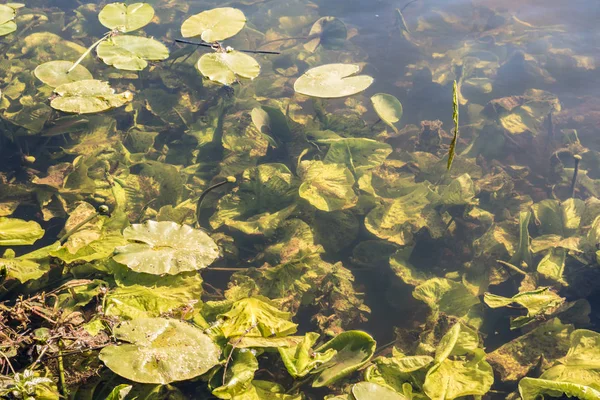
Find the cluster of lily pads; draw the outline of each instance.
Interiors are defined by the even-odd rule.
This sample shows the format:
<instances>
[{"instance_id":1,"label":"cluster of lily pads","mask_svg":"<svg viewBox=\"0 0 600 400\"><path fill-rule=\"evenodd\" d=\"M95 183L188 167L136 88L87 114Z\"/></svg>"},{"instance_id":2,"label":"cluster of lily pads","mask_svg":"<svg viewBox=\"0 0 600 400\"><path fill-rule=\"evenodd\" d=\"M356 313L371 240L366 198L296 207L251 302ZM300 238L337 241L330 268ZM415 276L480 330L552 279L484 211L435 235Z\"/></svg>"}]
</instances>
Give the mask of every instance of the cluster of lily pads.
<instances>
[{"instance_id":1,"label":"cluster of lily pads","mask_svg":"<svg viewBox=\"0 0 600 400\"><path fill-rule=\"evenodd\" d=\"M554 81L540 59L521 50L509 56L509 47L535 51L541 40L558 55L546 68L573 60L576 70L594 67L586 55L559 50L562 27L538 27L487 9L467 40L449 44L448 31L462 31L465 18L436 10L411 30L400 9L391 41L419 56L396 86L410 90L364 95L375 80L361 71L368 68L368 55L351 40L358 33L335 16L318 16L317 3L245 1L253 16L224 5L194 13L186 3L161 0L151 3L80 4L70 13L29 8L14 3L0 6L0 34L8 35L2 74L0 172L0 394L10 398L134 399L207 398L258 400L318 398L354 400L481 398L499 393L501 398L574 397L600 399L600 334L591 330L589 297L597 290L600 234L600 153L590 149L597 139L588 130L595 122L573 117L550 90ZM445 106L439 111L454 133L410 103L425 94L430 100L442 92ZM194 44L178 48L169 44L176 36ZM393 343L377 346L375 338L393 335ZM376 310L382 296L392 312ZM509 82L524 74L528 87ZM383 318L384 333L374 328Z\"/></svg>"}]
</instances>

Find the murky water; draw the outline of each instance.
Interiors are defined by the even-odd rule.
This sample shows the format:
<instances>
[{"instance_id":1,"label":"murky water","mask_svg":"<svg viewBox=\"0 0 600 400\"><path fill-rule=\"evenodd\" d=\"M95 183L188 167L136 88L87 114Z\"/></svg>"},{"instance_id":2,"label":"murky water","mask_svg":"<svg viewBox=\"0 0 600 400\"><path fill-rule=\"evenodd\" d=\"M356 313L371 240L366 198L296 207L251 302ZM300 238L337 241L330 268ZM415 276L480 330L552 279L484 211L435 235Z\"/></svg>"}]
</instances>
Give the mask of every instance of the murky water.
<instances>
[{"instance_id":1,"label":"murky water","mask_svg":"<svg viewBox=\"0 0 600 400\"><path fill-rule=\"evenodd\" d=\"M532 399L539 393L559 396L568 383L599 392L597 362L568 364L567 351L592 361L600 350L600 272L598 263L600 236L600 2L593 0L450 0L270 0L210 1L156 0L130 6L66 1L38 1L0 6L0 232L1 310L0 361L1 391L17 382L14 374L46 367L52 392L79 398L104 399L116 384L135 384L132 393L149 397L150 384L178 382L161 389L192 398L276 399L325 398L366 400L383 397L385 390L411 398L519 398ZM161 360L143 376L140 365L118 367L125 355L73 357L61 378L58 351L115 348L109 329L146 318L192 322L215 348L214 362L203 368L164 351L165 365L182 365L157 378ZM311 68L333 64L357 65L352 74L330 65L327 77L310 75ZM539 377L557 384L560 390L549 393ZM571 375L555 373L560 362L573 368ZM210 359L208 347L190 359ZM360 393L367 381L376 395ZM319 332L320 338L307 343L308 332ZM195 351L182 342L179 355ZM204 41L203 47L174 40ZM303 354L315 364L301 364ZM217 8L209 17L200 13Z\"/></svg>"}]
</instances>

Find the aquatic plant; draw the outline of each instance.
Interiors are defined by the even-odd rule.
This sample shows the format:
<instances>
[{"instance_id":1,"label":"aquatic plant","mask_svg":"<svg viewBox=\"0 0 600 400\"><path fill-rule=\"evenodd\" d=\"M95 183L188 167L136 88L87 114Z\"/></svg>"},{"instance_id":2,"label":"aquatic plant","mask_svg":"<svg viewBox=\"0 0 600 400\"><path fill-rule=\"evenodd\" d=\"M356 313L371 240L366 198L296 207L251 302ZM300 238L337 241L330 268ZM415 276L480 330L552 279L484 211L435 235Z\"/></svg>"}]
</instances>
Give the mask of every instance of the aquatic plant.
<instances>
[{"instance_id":1,"label":"aquatic plant","mask_svg":"<svg viewBox=\"0 0 600 400\"><path fill-rule=\"evenodd\" d=\"M376 75L379 59L359 45L361 32L322 3L241 1L242 10L224 5L194 14L194 5L162 0L149 3L80 4L72 11L0 5L0 33L6 40L0 67L1 88L0 113L0 395L11 398L120 399L216 398L242 400L295 400L315 398L354 400L572 397L599 399L599 336L591 302L599 281L600 237L600 155L589 114L587 99L568 100L566 110L553 92L554 74L570 62L579 74L592 65L587 55L560 48L565 30L558 26L537 26L483 7L476 12L432 9L416 18L403 8L389 14L396 22L386 38L406 60L394 66L397 82ZM371 93L375 75L387 93ZM132 35L146 26L154 36ZM86 57L95 50L102 64Z\"/></svg>"}]
</instances>

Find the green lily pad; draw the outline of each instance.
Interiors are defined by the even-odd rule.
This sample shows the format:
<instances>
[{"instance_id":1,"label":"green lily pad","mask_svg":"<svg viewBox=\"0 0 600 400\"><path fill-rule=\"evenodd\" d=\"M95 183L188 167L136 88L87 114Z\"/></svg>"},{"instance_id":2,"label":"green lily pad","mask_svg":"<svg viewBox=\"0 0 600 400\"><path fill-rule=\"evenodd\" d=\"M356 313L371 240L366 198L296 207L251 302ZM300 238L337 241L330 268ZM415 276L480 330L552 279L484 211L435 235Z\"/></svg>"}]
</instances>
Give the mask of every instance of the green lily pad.
<instances>
[{"instance_id":1,"label":"green lily pad","mask_svg":"<svg viewBox=\"0 0 600 400\"><path fill-rule=\"evenodd\" d=\"M18 28L14 20L16 15L16 12L14 8L7 5L2 4L0 7L0 36L4 36L9 34L13 32Z\"/></svg>"},{"instance_id":2,"label":"green lily pad","mask_svg":"<svg viewBox=\"0 0 600 400\"><path fill-rule=\"evenodd\" d=\"M67 83L59 86L53 91L59 96L52 100L50 104L52 108L62 111L67 112L83 114L88 113L94 113L109 110L113 108L120 107L131 101L133 97L132 93L128 91L122 93L116 94L107 82L91 79L89 80L82 80L75 82Z\"/></svg>"},{"instance_id":3,"label":"green lily pad","mask_svg":"<svg viewBox=\"0 0 600 400\"><path fill-rule=\"evenodd\" d=\"M169 54L168 48L161 43L153 39L138 36L120 35L112 38L99 44L96 50L98 55L107 65L111 65L119 69L133 71L143 70L148 65L147 60L154 61L159 61L168 58Z\"/></svg>"},{"instance_id":4,"label":"green lily pad","mask_svg":"<svg viewBox=\"0 0 600 400\"><path fill-rule=\"evenodd\" d=\"M302 161L300 165L298 173L303 181L299 189L299 195L308 201L316 208L323 211L334 211L353 207L357 203L358 199L353 189L353 186L355 182L351 172L344 165L338 164L326 164L321 161Z\"/></svg>"},{"instance_id":5,"label":"green lily pad","mask_svg":"<svg viewBox=\"0 0 600 400\"><path fill-rule=\"evenodd\" d=\"M34 221L25 221L20 219L4 217L0 217L0 246L30 245L34 243L44 235L44 231L38 223Z\"/></svg>"},{"instance_id":6,"label":"green lily pad","mask_svg":"<svg viewBox=\"0 0 600 400\"><path fill-rule=\"evenodd\" d=\"M113 333L117 339L128 343L120 345L114 345L106 347L101 351L99 357L107 367L117 374L135 382L146 383L163 384L190 379L203 374L219 362L220 351L210 338L199 329L185 322L163 318L141 318L123 323L114 329Z\"/></svg>"},{"instance_id":7,"label":"green lily pad","mask_svg":"<svg viewBox=\"0 0 600 400\"><path fill-rule=\"evenodd\" d=\"M294 85L295 92L305 95L320 98L338 98L353 95L361 92L367 89L373 82L373 78L366 75L353 75L360 71L360 66L355 64L327 64L310 69L297 79Z\"/></svg>"},{"instance_id":8,"label":"green lily pad","mask_svg":"<svg viewBox=\"0 0 600 400\"><path fill-rule=\"evenodd\" d=\"M314 23L309 33L309 41L303 45L305 49L311 52L315 52L320 45L327 49L337 49L342 47L347 37L347 29L345 24L339 19L331 16L327 16L321 18Z\"/></svg>"},{"instance_id":9,"label":"green lily pad","mask_svg":"<svg viewBox=\"0 0 600 400\"><path fill-rule=\"evenodd\" d=\"M115 29L121 32L130 32L141 28L150 23L154 16L154 10L150 4L144 3L136 3L128 5L124 3L112 3L106 5L100 12L98 16L100 23L111 30Z\"/></svg>"},{"instance_id":10,"label":"green lily pad","mask_svg":"<svg viewBox=\"0 0 600 400\"><path fill-rule=\"evenodd\" d=\"M200 36L203 41L211 43L217 42L231 37L235 35L245 26L246 18L242 11L238 9L229 7L223 7L204 11L189 18L184 21L181 27L181 33L183 37L191 37Z\"/></svg>"},{"instance_id":11,"label":"green lily pad","mask_svg":"<svg viewBox=\"0 0 600 400\"><path fill-rule=\"evenodd\" d=\"M226 85L230 85L237 81L238 77L250 79L256 78L260 72L260 66L254 58L241 52L233 51L210 53L205 54L198 60L197 67L202 74L211 80Z\"/></svg>"},{"instance_id":12,"label":"green lily pad","mask_svg":"<svg viewBox=\"0 0 600 400\"><path fill-rule=\"evenodd\" d=\"M325 363L315 371L318 375L311 385L314 387L323 387L331 384L341 379L355 371L367 363L375 352L376 344L375 340L368 334L362 331L344 331L314 351L319 353L324 353L331 348L337 352L329 361Z\"/></svg>"},{"instance_id":13,"label":"green lily pad","mask_svg":"<svg viewBox=\"0 0 600 400\"><path fill-rule=\"evenodd\" d=\"M92 80L93 78L92 74L86 68L80 64L75 67L72 71L68 72L73 65L73 62L69 61L49 61L38 66L34 71L35 76L44 83L52 87L57 87L64 84L84 80Z\"/></svg>"},{"instance_id":14,"label":"green lily pad","mask_svg":"<svg viewBox=\"0 0 600 400\"><path fill-rule=\"evenodd\" d=\"M381 385L375 383L369 382L359 382L352 387L352 394L356 400L403 400L407 399L407 397L391 389Z\"/></svg>"},{"instance_id":15,"label":"green lily pad","mask_svg":"<svg viewBox=\"0 0 600 400\"><path fill-rule=\"evenodd\" d=\"M399 100L393 95L383 93L379 93L371 96L371 101L376 112L380 119L393 129L398 134L398 130L395 125L402 118L403 112L403 107Z\"/></svg>"},{"instance_id":16,"label":"green lily pad","mask_svg":"<svg viewBox=\"0 0 600 400\"><path fill-rule=\"evenodd\" d=\"M219 250L215 242L203 231L169 221L147 221L143 224L135 224L125 229L123 233L124 238L130 241L128 245L119 247L115 250L117 254L112 258L116 261L127 266L137 272L143 272L156 275L168 274L173 275L186 271L192 271L205 268L219 257Z\"/></svg>"}]
</instances>

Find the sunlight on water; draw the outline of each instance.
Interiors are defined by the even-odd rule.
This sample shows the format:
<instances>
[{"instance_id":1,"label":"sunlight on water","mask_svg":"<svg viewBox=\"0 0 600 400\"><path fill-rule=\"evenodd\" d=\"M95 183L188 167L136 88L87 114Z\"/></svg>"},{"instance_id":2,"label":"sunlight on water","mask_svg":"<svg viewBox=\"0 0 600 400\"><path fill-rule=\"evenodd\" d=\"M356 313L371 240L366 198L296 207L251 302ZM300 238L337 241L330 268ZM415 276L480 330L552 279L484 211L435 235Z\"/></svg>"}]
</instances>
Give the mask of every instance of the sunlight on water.
<instances>
[{"instance_id":1,"label":"sunlight on water","mask_svg":"<svg viewBox=\"0 0 600 400\"><path fill-rule=\"evenodd\" d=\"M600 3L596 0L192 0L151 0L147 3L34 0L0 5L0 393L1 399L207 399L264 400L511 399L564 398L600 399L600 240Z\"/></svg>"}]
</instances>

